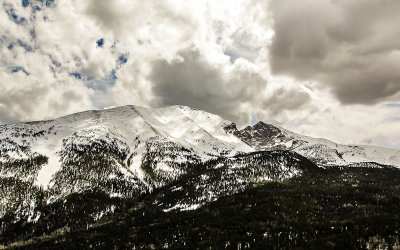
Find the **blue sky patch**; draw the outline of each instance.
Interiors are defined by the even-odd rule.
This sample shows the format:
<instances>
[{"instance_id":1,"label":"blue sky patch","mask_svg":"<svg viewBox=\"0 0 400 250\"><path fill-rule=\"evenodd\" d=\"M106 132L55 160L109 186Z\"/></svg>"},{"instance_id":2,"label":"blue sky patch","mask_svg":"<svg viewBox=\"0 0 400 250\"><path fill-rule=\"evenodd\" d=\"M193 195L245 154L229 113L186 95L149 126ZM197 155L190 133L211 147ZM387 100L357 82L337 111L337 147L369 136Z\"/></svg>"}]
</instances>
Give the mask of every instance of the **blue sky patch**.
<instances>
[{"instance_id":1,"label":"blue sky patch","mask_svg":"<svg viewBox=\"0 0 400 250\"><path fill-rule=\"evenodd\" d=\"M11 20L17 24L24 24L26 21L27 20L23 17L18 17L18 16L15 12L15 11L10 5L6 4L4 4L4 8L10 20Z\"/></svg>"},{"instance_id":2,"label":"blue sky patch","mask_svg":"<svg viewBox=\"0 0 400 250\"><path fill-rule=\"evenodd\" d=\"M77 79L82 80L82 77L80 73L76 72L72 72L71 74L70 72L70 75L75 77Z\"/></svg>"},{"instance_id":3,"label":"blue sky patch","mask_svg":"<svg viewBox=\"0 0 400 250\"><path fill-rule=\"evenodd\" d=\"M46 6L49 7L54 7L55 5L55 0L46 0Z\"/></svg>"},{"instance_id":4,"label":"blue sky patch","mask_svg":"<svg viewBox=\"0 0 400 250\"><path fill-rule=\"evenodd\" d=\"M390 107L400 108L400 103L387 103L389 104L385 104L385 106Z\"/></svg>"},{"instance_id":5,"label":"blue sky patch","mask_svg":"<svg viewBox=\"0 0 400 250\"><path fill-rule=\"evenodd\" d=\"M98 40L96 41L98 42L96 42L98 46L99 47L103 47L104 43L104 39L102 38Z\"/></svg>"},{"instance_id":6,"label":"blue sky patch","mask_svg":"<svg viewBox=\"0 0 400 250\"><path fill-rule=\"evenodd\" d=\"M20 71L21 71L27 75L30 75L30 73L26 71L23 67L19 66L14 66L16 67L12 67L11 70L12 73L16 73Z\"/></svg>"},{"instance_id":7,"label":"blue sky patch","mask_svg":"<svg viewBox=\"0 0 400 250\"><path fill-rule=\"evenodd\" d=\"M86 78L87 86L90 88L100 92L104 93L108 90L107 89L115 85L117 79L118 79L116 75L117 72L114 68L107 76L101 79L96 79L92 77L90 77Z\"/></svg>"},{"instance_id":8,"label":"blue sky patch","mask_svg":"<svg viewBox=\"0 0 400 250\"><path fill-rule=\"evenodd\" d=\"M128 58L127 54L123 54L119 56L118 60L118 64L121 64L119 65L127 63L128 59Z\"/></svg>"},{"instance_id":9,"label":"blue sky patch","mask_svg":"<svg viewBox=\"0 0 400 250\"><path fill-rule=\"evenodd\" d=\"M252 114L251 117L251 125L255 125L258 121L258 119L256 115L254 114Z\"/></svg>"},{"instance_id":10,"label":"blue sky patch","mask_svg":"<svg viewBox=\"0 0 400 250\"><path fill-rule=\"evenodd\" d=\"M22 0L22 5L24 8L29 6L30 3L29 0Z\"/></svg>"},{"instance_id":11,"label":"blue sky patch","mask_svg":"<svg viewBox=\"0 0 400 250\"><path fill-rule=\"evenodd\" d=\"M25 49L27 52L32 52L33 50L33 48L32 47L21 40L18 39L17 41L18 45Z\"/></svg>"},{"instance_id":12,"label":"blue sky patch","mask_svg":"<svg viewBox=\"0 0 400 250\"><path fill-rule=\"evenodd\" d=\"M228 50L227 50L223 52L225 53L224 54L230 57L229 58L229 59L232 64L239 58L240 58L240 55L239 55L232 51Z\"/></svg>"},{"instance_id":13,"label":"blue sky patch","mask_svg":"<svg viewBox=\"0 0 400 250\"><path fill-rule=\"evenodd\" d=\"M305 85L305 83L303 86L312 91L313 91L313 87L312 89L309 85Z\"/></svg>"},{"instance_id":14,"label":"blue sky patch","mask_svg":"<svg viewBox=\"0 0 400 250\"><path fill-rule=\"evenodd\" d=\"M55 59L51 56L50 57L50 58L52 62L53 65L57 67L61 67L61 63Z\"/></svg>"},{"instance_id":15,"label":"blue sky patch","mask_svg":"<svg viewBox=\"0 0 400 250\"><path fill-rule=\"evenodd\" d=\"M32 39L36 39L36 32L34 28L30 30L30 34L32 38Z\"/></svg>"}]
</instances>

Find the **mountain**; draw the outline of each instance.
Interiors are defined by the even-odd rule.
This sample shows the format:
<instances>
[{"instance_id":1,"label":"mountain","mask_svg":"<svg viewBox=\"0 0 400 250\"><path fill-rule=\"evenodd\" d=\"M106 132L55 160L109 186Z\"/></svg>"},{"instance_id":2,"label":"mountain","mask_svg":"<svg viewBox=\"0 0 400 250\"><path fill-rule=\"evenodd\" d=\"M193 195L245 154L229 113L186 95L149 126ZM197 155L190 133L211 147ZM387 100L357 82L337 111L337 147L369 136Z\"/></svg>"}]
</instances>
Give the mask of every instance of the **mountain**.
<instances>
[{"instance_id":1,"label":"mountain","mask_svg":"<svg viewBox=\"0 0 400 250\"><path fill-rule=\"evenodd\" d=\"M87 111L51 120L0 125L0 223L0 243L8 243L31 239L54 239L73 230L84 230L104 222L113 224L116 217L134 213L137 218L144 219L146 212L161 214L196 210L232 196L239 198L241 193L269 182L296 182L307 183L323 173L324 178L333 173L338 182L342 182L342 174L346 174L346 185L356 185L359 174L355 169L366 172L379 168L379 181L371 182L380 189L383 183L388 183L386 176L396 176L400 165L400 151L370 146L345 146L323 139L317 139L293 133L278 126L261 122L239 130L236 124L213 114L183 106L177 106L155 109L133 106L125 106L111 109Z\"/></svg>"},{"instance_id":2,"label":"mountain","mask_svg":"<svg viewBox=\"0 0 400 250\"><path fill-rule=\"evenodd\" d=\"M19 168L3 167L2 176L10 176L16 173L24 180L34 181L35 185L45 188L58 189L56 193L60 196L86 188L87 182L83 183L78 176L87 175L82 179L93 178L97 181L101 179L112 179L116 176L123 176L125 181L150 189L163 184L167 180L177 178L186 171L181 165L189 163L195 163L222 156L233 156L239 152L249 152L253 149L246 145L233 135L226 134L223 128L227 122L218 116L201 111L179 106L157 109L152 109L130 106L126 106L118 108L98 111L88 111L48 121L32 122L0 126L1 153L0 161L8 166L42 159L29 169ZM107 164L102 173L95 172L100 168L88 169L84 167L103 163L97 162L99 158L106 158ZM80 180L76 181L63 179L67 175L71 178ZM80 168L72 168L71 165L84 166Z\"/></svg>"},{"instance_id":3,"label":"mountain","mask_svg":"<svg viewBox=\"0 0 400 250\"><path fill-rule=\"evenodd\" d=\"M256 150L287 150L295 152L311 160L322 167L327 166L351 166L362 165L377 166L381 165L400 166L400 151L398 150L366 145L343 145L321 138L314 138L294 133L278 126L265 123L261 121L253 126L248 126L241 130L237 130L236 125L232 124L224 129L228 132L235 135L240 138L244 142Z\"/></svg>"}]
</instances>

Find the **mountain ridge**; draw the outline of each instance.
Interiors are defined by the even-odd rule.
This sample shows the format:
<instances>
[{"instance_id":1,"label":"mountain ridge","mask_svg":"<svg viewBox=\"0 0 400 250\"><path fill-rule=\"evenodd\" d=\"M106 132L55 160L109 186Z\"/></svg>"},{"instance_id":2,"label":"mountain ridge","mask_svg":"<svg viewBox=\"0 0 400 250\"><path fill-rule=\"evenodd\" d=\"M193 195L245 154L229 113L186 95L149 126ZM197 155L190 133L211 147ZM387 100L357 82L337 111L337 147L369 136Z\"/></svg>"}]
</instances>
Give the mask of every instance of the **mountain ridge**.
<instances>
[{"instance_id":1,"label":"mountain ridge","mask_svg":"<svg viewBox=\"0 0 400 250\"><path fill-rule=\"evenodd\" d=\"M221 117L201 110L179 105L155 109L130 105L110 109L85 111L50 120L0 125L0 162L2 166L0 177L9 178L15 175L19 181L33 181L32 189L42 188L50 192L49 200L55 200L77 192L82 192L88 188L98 187L114 196L129 196L139 192L147 192L176 180L191 171L189 166L221 158L231 159L237 155L260 151L273 151L280 150L294 152L306 158L322 168L333 167L353 167L362 166L381 168L387 166L400 166L400 151L370 146L354 146L342 145L323 139L318 139L297 134L283 128L262 122L238 130L236 124ZM115 183L119 183L124 188L120 189Z\"/></svg>"},{"instance_id":2,"label":"mountain ridge","mask_svg":"<svg viewBox=\"0 0 400 250\"><path fill-rule=\"evenodd\" d=\"M46 128L46 124L53 124L46 129L49 134L55 125L75 123L81 121L93 120L93 123L98 123L97 129L105 129L112 130L112 125L109 121L101 121L107 118L105 114L114 112L118 113L122 116L128 112L127 109L135 112L152 131L157 135L164 135L188 148L193 148L193 141L182 135L186 132L193 133L196 127L204 132L202 139L209 136L208 140L214 140L226 145L231 143L234 138L223 138L227 135L231 134L240 139L242 143L236 141L234 147L238 147L238 151L269 150L277 149L286 150L291 150L307 157L314 157L316 162L322 164L329 164L344 165L348 163L365 162L376 162L380 164L400 166L400 151L397 150L368 145L343 145L321 138L314 138L294 133L279 126L265 123L261 121L251 126L238 130L235 123L203 111L179 105L156 109L151 109L138 106L129 105L120 107L103 110L90 110L68 115L58 118L50 120L29 122L25 122L14 124L0 125L0 129L3 131L16 126L16 130L31 129L42 126ZM149 112L149 110L156 111L169 111L176 110L183 114L186 118L190 120L189 125L193 127L191 131L187 129L179 135L180 132L164 125L171 122L171 117L166 119L160 116L160 112ZM204 114L203 119L211 123L216 121L210 121L209 117L204 118L208 114L218 118L216 126L222 126L226 134L219 133L215 134L215 130L208 131L190 116L188 112L192 114L198 112ZM340 154L346 151L350 149L350 153L357 155L356 159L352 159L346 155L346 161ZM333 158L331 160L323 161L324 155L312 155L318 150L323 152ZM370 154L373 151L380 151L377 156L367 157L362 151L367 148ZM383 151L387 154L393 154L390 158L378 156ZM341 152L327 152L327 147L336 151L340 148ZM112 117L117 121L121 119L117 115ZM101 128L103 122L110 128ZM67 126L66 130L71 129L80 129L79 126L76 128L70 128ZM305 148L303 144L310 146L312 148ZM229 128L230 124L234 124L234 128ZM43 129L35 133L44 133ZM259 136L252 136L255 132ZM161 119L152 119L156 116ZM314 146L319 144L319 148ZM91 127L96 129L92 124Z\"/></svg>"},{"instance_id":3,"label":"mountain ridge","mask_svg":"<svg viewBox=\"0 0 400 250\"><path fill-rule=\"evenodd\" d=\"M165 218L164 213L176 214L198 209L228 197L240 197L241 193L267 183L285 183L314 185L320 174L335 191L338 187L328 181L331 174L345 188L356 186L363 174L376 173L377 177L372 176L368 185L376 185L381 190L390 181L387 176L399 174L399 168L386 164L391 155L397 160L393 151L375 147L369 148L341 145L329 141L303 136L273 125L261 122L238 130L236 124L211 113L183 106L176 106L154 109L129 105L111 109L86 111L61 117L53 120L0 125L0 223L0 244L46 235L51 239L68 229L81 230L104 220L114 223L115 213L128 214L140 207L143 211L141 216L139 212L135 216L142 220L147 212L151 211Z\"/></svg>"},{"instance_id":4,"label":"mountain ridge","mask_svg":"<svg viewBox=\"0 0 400 250\"><path fill-rule=\"evenodd\" d=\"M371 145L349 145L341 144L322 138L314 138L309 136L305 136L288 130L276 125L268 124L260 121L252 126L247 126L241 130L237 130L236 126L229 125L226 129L227 132L232 133L241 138L244 142L258 150L291 150L313 160L320 166L331 165L349 165L360 162L375 162L379 164L395 166L400 167L400 150L392 149Z\"/></svg>"}]
</instances>

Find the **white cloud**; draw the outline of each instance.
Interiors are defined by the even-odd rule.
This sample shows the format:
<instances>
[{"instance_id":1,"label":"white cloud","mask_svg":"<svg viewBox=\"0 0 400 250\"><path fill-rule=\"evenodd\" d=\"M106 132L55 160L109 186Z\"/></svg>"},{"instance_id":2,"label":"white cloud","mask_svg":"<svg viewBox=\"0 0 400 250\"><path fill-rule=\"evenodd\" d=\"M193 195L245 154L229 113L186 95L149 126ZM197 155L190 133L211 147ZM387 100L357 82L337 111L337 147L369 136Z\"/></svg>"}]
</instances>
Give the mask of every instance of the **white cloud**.
<instances>
[{"instance_id":1,"label":"white cloud","mask_svg":"<svg viewBox=\"0 0 400 250\"><path fill-rule=\"evenodd\" d=\"M270 75L271 47L277 36L275 22L267 1L181 1L175 0L161 1L93 0L89 1L59 0L49 7L39 1L30 1L33 6L23 7L20 1L5 0L0 8L0 123L23 120L34 120L54 117L82 110L128 104L155 106L171 104L185 104L205 109L236 121L241 125L250 123L251 117L278 123L293 130L314 136L324 137L345 143L376 143L388 146L398 146L399 136L400 108L386 106L382 104L366 105L342 105L332 93L330 87L320 83L318 78L307 81L289 77ZM371 43L358 47L363 51L379 50L381 42L373 38ZM383 22L382 32L389 35L391 29ZM400 97L398 93L385 102L396 102ZM100 39L104 39L101 47L96 43ZM17 17L10 16L10 8ZM295 32L302 35L302 29ZM386 40L382 46L389 46Z\"/></svg>"}]
</instances>

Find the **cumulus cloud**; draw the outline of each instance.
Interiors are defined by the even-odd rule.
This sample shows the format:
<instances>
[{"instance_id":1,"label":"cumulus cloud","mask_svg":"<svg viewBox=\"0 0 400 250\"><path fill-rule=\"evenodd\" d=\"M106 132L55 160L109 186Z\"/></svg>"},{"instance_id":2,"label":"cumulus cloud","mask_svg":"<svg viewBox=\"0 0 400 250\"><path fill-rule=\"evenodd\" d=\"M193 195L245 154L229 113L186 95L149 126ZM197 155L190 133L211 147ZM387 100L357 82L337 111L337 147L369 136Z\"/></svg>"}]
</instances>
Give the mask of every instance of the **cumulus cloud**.
<instances>
[{"instance_id":1,"label":"cumulus cloud","mask_svg":"<svg viewBox=\"0 0 400 250\"><path fill-rule=\"evenodd\" d=\"M114 82L110 75L118 68L118 59L121 53L118 48L110 49L101 49L96 46L96 41L105 34L101 30L90 18L83 16L69 1L4 1L0 7L0 25L2 32L0 42L0 103L1 115L0 119L2 123L14 121L53 118L57 116L95 107L94 102L94 93L98 92L101 87L105 89ZM102 82L107 82L104 86L97 86ZM112 47L111 43L106 45Z\"/></svg>"},{"instance_id":2,"label":"cumulus cloud","mask_svg":"<svg viewBox=\"0 0 400 250\"><path fill-rule=\"evenodd\" d=\"M397 42L400 38L400 33L397 27L400 21L400 17L397 13L400 9L400 1L380 1L374 0L362 1L328 1L312 0L302 1L287 0L283 1L273 1L270 5L273 16L275 34L271 48L271 63L272 73L287 75L302 80L315 80L329 88L343 104L372 104L389 100L400 91L400 72L397 67L400 61L400 46Z\"/></svg>"},{"instance_id":3,"label":"cumulus cloud","mask_svg":"<svg viewBox=\"0 0 400 250\"><path fill-rule=\"evenodd\" d=\"M218 114L243 126L257 119L277 123L301 133L336 140L343 143L374 143L398 148L399 134L400 110L397 106L400 99L399 74L396 68L399 63L399 34L397 30L399 3L393 0L384 1L370 0L362 1L283 1L223 0L219 1L175 0L156 1L98 0L79 1L74 0L37 1L4 0L0 5L0 123L52 118L83 110L130 104L153 107L181 104Z\"/></svg>"}]
</instances>

